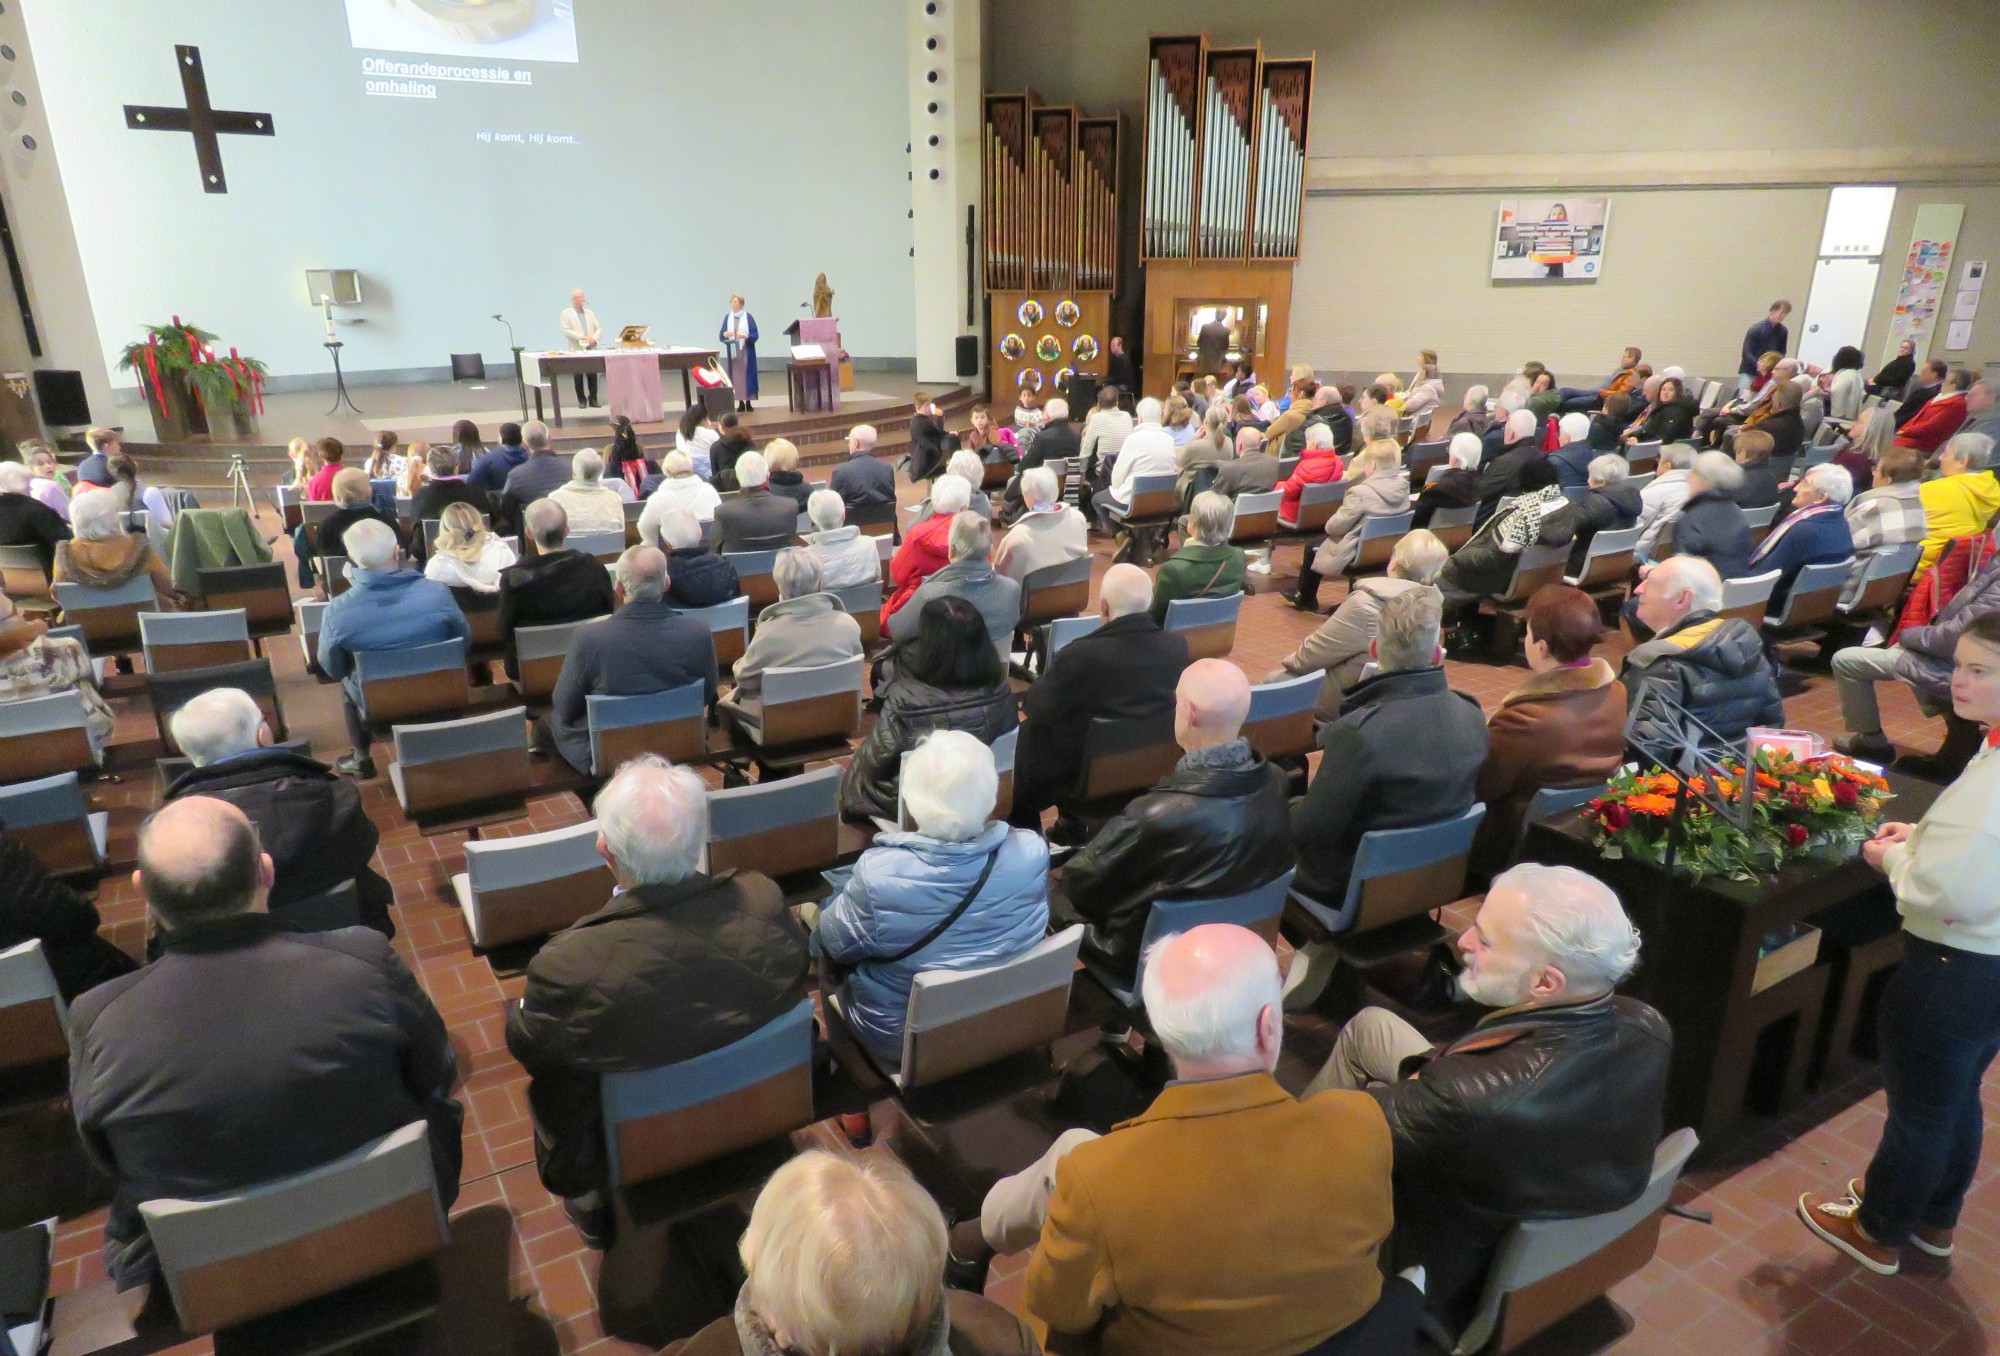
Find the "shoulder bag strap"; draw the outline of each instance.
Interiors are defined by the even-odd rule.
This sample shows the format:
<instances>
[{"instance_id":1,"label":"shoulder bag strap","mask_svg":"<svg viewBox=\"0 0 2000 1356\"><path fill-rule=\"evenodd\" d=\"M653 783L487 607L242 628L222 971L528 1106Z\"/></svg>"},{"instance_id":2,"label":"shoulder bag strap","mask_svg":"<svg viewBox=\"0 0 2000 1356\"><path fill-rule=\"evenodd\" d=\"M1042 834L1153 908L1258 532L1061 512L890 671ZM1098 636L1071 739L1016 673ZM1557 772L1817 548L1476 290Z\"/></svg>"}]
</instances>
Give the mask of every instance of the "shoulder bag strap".
<instances>
[{"instance_id":1,"label":"shoulder bag strap","mask_svg":"<svg viewBox=\"0 0 2000 1356\"><path fill-rule=\"evenodd\" d=\"M1006 840L1002 839L1002 844L989 855L982 870L970 889L949 914L938 924L912 945L891 956L876 958L875 964L892 965L906 960L925 949L940 937L958 920L974 901L988 880L997 862L997 858Z\"/></svg>"}]
</instances>

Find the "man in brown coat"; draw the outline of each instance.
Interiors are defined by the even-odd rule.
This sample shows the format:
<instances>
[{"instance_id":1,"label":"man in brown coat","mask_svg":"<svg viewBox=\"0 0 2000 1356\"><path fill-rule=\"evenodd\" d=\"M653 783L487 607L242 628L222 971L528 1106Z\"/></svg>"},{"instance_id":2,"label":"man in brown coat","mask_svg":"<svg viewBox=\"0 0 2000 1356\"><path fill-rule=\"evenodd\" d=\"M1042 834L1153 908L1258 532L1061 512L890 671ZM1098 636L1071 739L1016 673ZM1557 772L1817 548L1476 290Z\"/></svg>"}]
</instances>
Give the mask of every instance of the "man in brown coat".
<instances>
[{"instance_id":1,"label":"man in brown coat","mask_svg":"<svg viewBox=\"0 0 2000 1356\"><path fill-rule=\"evenodd\" d=\"M1164 940L1147 951L1141 990L1153 1028L1174 1062L1177 1078L1144 1114L1101 1136L1069 1130L1029 1169L996 1185L983 1204L980 1232L997 1251L1016 1251L1038 1240L1025 1277L1024 1306L1050 1329L1052 1347L1063 1350L1062 1337L1096 1332L1103 1356L1290 1356L1406 1350L1413 1336L1421 1292L1409 1279L1383 1280L1376 1257L1392 1225L1390 1140L1384 1116L1360 1093L1294 1099L1273 1079L1282 1033L1281 981L1272 951L1255 933L1232 925L1206 925Z\"/></svg>"}]
</instances>

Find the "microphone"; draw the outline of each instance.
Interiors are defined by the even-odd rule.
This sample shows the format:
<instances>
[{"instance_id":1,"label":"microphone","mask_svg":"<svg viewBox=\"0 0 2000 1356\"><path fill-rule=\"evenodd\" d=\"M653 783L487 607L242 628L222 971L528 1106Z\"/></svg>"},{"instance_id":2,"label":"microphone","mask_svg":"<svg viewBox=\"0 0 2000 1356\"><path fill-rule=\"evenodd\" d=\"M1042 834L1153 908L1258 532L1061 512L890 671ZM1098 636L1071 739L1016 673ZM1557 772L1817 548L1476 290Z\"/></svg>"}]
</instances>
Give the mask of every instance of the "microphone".
<instances>
[{"instance_id":1,"label":"microphone","mask_svg":"<svg viewBox=\"0 0 2000 1356\"><path fill-rule=\"evenodd\" d=\"M518 349L511 323L507 321L502 313L493 313L491 318L507 327L509 334L510 349Z\"/></svg>"}]
</instances>

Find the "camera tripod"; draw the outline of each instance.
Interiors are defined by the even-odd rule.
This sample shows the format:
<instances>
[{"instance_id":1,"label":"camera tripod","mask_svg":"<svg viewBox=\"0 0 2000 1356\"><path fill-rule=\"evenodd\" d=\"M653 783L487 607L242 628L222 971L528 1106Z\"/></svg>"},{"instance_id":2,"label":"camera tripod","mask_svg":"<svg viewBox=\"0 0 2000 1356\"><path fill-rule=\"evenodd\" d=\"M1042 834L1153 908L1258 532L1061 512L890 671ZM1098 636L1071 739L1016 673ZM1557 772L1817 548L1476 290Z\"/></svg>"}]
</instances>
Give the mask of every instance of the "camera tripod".
<instances>
[{"instance_id":1,"label":"camera tripod","mask_svg":"<svg viewBox=\"0 0 2000 1356\"><path fill-rule=\"evenodd\" d=\"M256 510L256 497L247 472L247 468L241 453L232 453L226 475L231 487L231 507L244 507L246 503L254 518ZM244 502L239 504L239 497Z\"/></svg>"}]
</instances>

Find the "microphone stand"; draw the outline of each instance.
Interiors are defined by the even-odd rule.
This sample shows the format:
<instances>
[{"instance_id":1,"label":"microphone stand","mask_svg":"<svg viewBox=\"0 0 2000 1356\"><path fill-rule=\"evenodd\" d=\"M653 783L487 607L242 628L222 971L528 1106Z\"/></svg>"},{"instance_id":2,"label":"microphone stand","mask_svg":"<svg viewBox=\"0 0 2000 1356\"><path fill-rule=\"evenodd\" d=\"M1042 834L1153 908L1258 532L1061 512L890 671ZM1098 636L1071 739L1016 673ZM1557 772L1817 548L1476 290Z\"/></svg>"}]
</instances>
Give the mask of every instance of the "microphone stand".
<instances>
[{"instance_id":1,"label":"microphone stand","mask_svg":"<svg viewBox=\"0 0 2000 1356\"><path fill-rule=\"evenodd\" d=\"M501 313L494 313L492 318L506 326L509 334L510 347L513 358L517 384L517 393L520 404L521 416L524 422L528 420L528 405L522 356L525 351L524 347L517 343L511 325Z\"/></svg>"}]
</instances>

